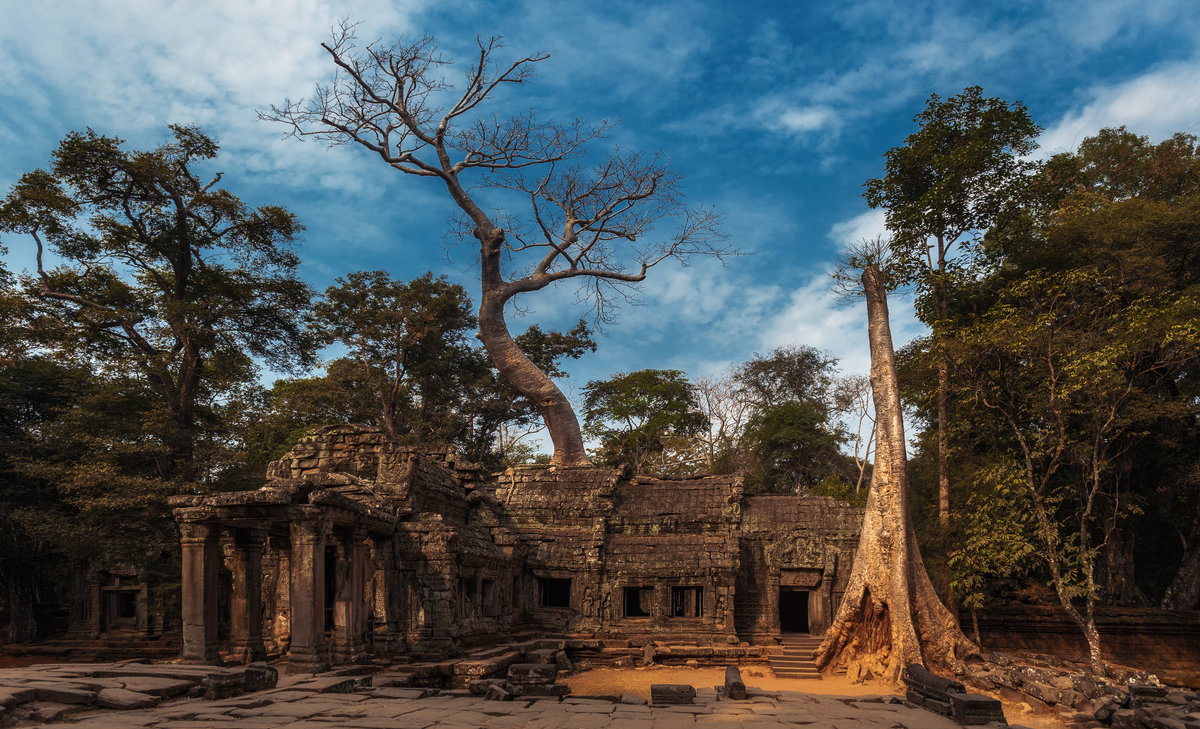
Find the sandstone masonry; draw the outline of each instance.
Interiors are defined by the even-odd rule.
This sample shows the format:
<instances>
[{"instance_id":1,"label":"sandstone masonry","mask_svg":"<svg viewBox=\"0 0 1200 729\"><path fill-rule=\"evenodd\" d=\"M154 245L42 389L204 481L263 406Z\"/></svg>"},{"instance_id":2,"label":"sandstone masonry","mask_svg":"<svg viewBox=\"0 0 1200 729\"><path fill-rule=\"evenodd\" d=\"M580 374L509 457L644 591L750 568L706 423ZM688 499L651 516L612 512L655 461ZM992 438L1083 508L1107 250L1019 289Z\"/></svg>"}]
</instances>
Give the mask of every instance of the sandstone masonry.
<instances>
[{"instance_id":1,"label":"sandstone masonry","mask_svg":"<svg viewBox=\"0 0 1200 729\"><path fill-rule=\"evenodd\" d=\"M678 642L706 645L773 642L784 631L822 633L844 592L862 518L861 510L822 496L747 496L737 475L675 480L628 478L618 469L525 467L489 475L452 453L396 444L378 430L361 426L329 426L315 430L268 470L268 482L256 491L173 497L172 504L183 538L183 656L195 662L216 662L224 651L250 662L270 652L287 652L291 672L312 672L378 655L451 656L470 646L528 634L625 641L625 645Z\"/></svg>"}]
</instances>

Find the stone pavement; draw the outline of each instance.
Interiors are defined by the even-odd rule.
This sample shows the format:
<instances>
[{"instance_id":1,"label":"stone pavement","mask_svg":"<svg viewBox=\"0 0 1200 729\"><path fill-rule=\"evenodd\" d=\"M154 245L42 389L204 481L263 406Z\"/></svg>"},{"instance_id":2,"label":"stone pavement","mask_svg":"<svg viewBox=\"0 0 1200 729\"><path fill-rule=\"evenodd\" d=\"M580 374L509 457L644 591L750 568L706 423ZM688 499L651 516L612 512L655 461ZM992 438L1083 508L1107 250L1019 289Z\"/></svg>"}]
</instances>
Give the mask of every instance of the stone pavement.
<instances>
[{"instance_id":1,"label":"stone pavement","mask_svg":"<svg viewBox=\"0 0 1200 729\"><path fill-rule=\"evenodd\" d=\"M429 689L350 687L316 679L222 700L184 699L147 709L79 714L66 718L71 722L40 725L48 728L127 729L141 727L172 729L407 729L608 729L775 729L798 726L826 729L954 729L957 725L943 717L899 703L898 697L835 697L786 692L754 692L744 701L722 700L714 689L700 689L694 705L658 706L581 698L491 701L477 697L443 693L422 697Z\"/></svg>"}]
</instances>

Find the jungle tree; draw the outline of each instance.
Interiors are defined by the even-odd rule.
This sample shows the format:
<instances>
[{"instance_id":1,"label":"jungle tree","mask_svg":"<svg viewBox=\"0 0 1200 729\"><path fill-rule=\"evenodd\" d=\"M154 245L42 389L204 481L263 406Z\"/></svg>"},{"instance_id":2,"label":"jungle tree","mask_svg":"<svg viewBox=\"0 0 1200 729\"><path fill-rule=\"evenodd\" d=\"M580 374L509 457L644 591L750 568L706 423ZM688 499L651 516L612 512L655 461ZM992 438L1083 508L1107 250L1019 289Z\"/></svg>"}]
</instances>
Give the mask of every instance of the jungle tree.
<instances>
[{"instance_id":1,"label":"jungle tree","mask_svg":"<svg viewBox=\"0 0 1200 729\"><path fill-rule=\"evenodd\" d=\"M33 241L37 272L24 283L36 306L28 321L29 334L44 347L83 353L112 372L136 372L156 398L162 415L155 428L165 448L158 469L162 478L188 481L199 477L194 458L199 421L208 402L229 387L254 378L253 356L280 371L312 359L301 321L311 293L296 276L297 258L291 246L301 227L293 215L279 206L251 208L219 185L223 175L202 173L201 168L218 154L218 144L195 127L175 125L172 140L151 151L126 151L121 140L87 131L68 134L54 154L53 168L24 174L0 206L0 230ZM63 262L53 269L45 263L51 251Z\"/></svg>"},{"instance_id":2,"label":"jungle tree","mask_svg":"<svg viewBox=\"0 0 1200 729\"><path fill-rule=\"evenodd\" d=\"M976 85L947 100L931 94L923 111L914 118L920 128L885 154L885 176L866 181L864 195L871 208L883 208L898 258L908 277L919 284L927 301L921 316L934 332L935 345L939 352L945 342L947 312L945 281L955 247L968 246L974 234L987 228L1012 198L1032 165L1020 159L1036 147L1035 138L1041 129L1032 122L1023 104L985 97ZM944 539L950 516L950 487L947 473L949 362L943 353L937 363L937 408L939 487L939 519Z\"/></svg>"},{"instance_id":3,"label":"jungle tree","mask_svg":"<svg viewBox=\"0 0 1200 729\"><path fill-rule=\"evenodd\" d=\"M628 464L640 475L651 456L662 453L670 436L692 436L708 427L707 418L699 411L696 394L682 371L646 369L628 373L618 373L606 380L589 382L585 387L585 431L600 439L601 460L608 465Z\"/></svg>"},{"instance_id":4,"label":"jungle tree","mask_svg":"<svg viewBox=\"0 0 1200 729\"><path fill-rule=\"evenodd\" d=\"M592 297L602 317L608 310L606 298L614 288L643 281L649 269L665 261L700 254L719 254L719 216L711 210L685 207L680 176L670 170L664 155L621 151L588 165L583 162L587 145L603 137L608 126L540 120L534 112L505 116L494 111L500 89L526 83L549 54L541 53L498 64L499 39L477 40L478 52L466 70L463 86L457 90L445 75L450 62L441 55L432 37L359 46L352 25L342 22L323 45L336 69L331 81L318 87L310 98L273 107L261 117L290 125L292 135L360 145L400 172L438 180L463 215L463 230L477 239L481 290L477 333L496 369L535 406L549 429L556 463L564 465L588 463L578 419L560 388L520 348L508 331L504 308L516 297L564 281L577 281ZM492 211L483 193L501 191L495 200L520 201L509 214ZM655 236L656 224L674 221L674 232Z\"/></svg>"},{"instance_id":5,"label":"jungle tree","mask_svg":"<svg viewBox=\"0 0 1200 729\"><path fill-rule=\"evenodd\" d=\"M356 271L338 279L313 307L314 327L324 344L339 342L349 350L341 369L353 368L353 378L374 394L377 412L373 419L394 439L399 429L422 431L417 434L427 440L436 428L423 428L446 398L461 386L456 375L463 374L463 359L471 359L464 336L471 323L470 302L462 287L428 273L407 282L392 280L385 271ZM406 408L413 411L403 424L397 421Z\"/></svg>"}]
</instances>

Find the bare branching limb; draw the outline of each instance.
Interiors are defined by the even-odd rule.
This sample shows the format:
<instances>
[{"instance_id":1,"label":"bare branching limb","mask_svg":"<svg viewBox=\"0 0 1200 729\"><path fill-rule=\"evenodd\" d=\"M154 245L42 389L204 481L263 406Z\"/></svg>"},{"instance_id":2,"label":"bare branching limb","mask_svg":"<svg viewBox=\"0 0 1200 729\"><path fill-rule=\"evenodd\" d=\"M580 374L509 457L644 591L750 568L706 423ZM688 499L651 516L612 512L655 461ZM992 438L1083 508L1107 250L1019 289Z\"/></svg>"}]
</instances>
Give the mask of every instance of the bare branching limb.
<instances>
[{"instance_id":1,"label":"bare branching limb","mask_svg":"<svg viewBox=\"0 0 1200 729\"><path fill-rule=\"evenodd\" d=\"M536 53L499 63L500 38L476 38L477 52L464 71L459 88L448 79L448 62L431 38L359 45L353 23L341 22L322 46L334 64L334 76L307 99L272 107L259 117L286 124L289 136L318 138L333 145L358 144L401 173L439 178L469 224L457 223L458 232L478 240L482 292L478 335L501 374L540 409L554 440L556 464L587 463L577 418L563 393L514 343L504 320L505 305L516 295L536 291L560 281L575 279L602 319L616 290L643 281L648 270L666 261L700 255L723 255L731 251L720 247L719 213L684 206L679 175L671 172L663 155L616 153L590 167L579 163L588 144L603 138L611 126L575 120L565 124L544 120L532 111L521 114L485 114L481 110L503 90L526 83L550 54ZM479 196L491 189L518 191L529 208L502 216L488 209ZM654 238L655 224L680 220L675 233ZM504 270L517 256L531 259L524 267L516 261L515 275ZM478 171L470 185L461 176Z\"/></svg>"}]
</instances>

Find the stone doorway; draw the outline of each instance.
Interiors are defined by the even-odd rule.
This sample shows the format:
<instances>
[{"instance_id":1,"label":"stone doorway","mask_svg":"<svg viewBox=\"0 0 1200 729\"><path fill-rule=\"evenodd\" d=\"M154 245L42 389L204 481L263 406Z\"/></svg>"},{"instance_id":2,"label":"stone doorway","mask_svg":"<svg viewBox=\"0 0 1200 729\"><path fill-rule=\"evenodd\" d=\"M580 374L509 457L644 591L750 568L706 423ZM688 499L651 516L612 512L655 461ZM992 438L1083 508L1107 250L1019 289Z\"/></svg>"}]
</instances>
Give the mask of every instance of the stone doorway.
<instances>
[{"instance_id":1,"label":"stone doorway","mask_svg":"<svg viewBox=\"0 0 1200 729\"><path fill-rule=\"evenodd\" d=\"M810 591L803 589L787 587L781 587L779 591L779 610L780 630L784 633L810 633L809 610L809 603Z\"/></svg>"}]
</instances>

